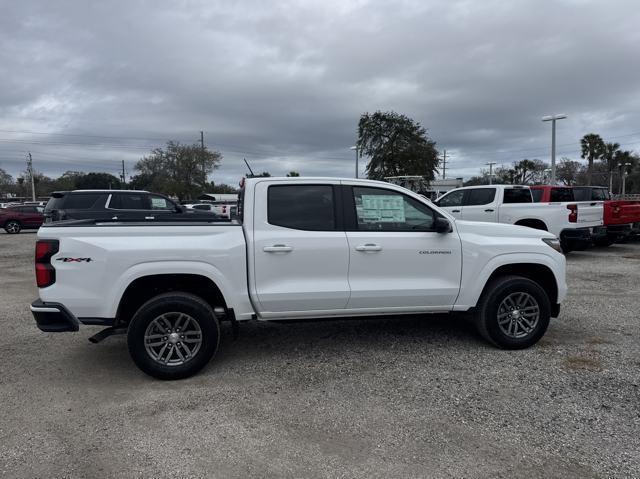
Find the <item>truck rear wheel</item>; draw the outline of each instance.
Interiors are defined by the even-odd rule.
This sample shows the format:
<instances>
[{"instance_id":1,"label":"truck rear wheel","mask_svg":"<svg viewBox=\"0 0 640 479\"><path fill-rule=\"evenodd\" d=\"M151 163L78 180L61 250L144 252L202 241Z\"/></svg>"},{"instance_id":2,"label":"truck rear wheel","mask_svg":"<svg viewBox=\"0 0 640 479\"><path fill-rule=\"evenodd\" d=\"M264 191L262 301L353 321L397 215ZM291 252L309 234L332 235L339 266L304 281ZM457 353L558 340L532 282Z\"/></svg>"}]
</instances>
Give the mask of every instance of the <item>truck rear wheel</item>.
<instances>
[{"instance_id":1,"label":"truck rear wheel","mask_svg":"<svg viewBox=\"0 0 640 479\"><path fill-rule=\"evenodd\" d=\"M523 349L535 344L544 334L548 327L551 315L550 301L547 294L541 286L535 282L526 278L517 276L504 276L492 281L487 287L479 303L476 322L479 333L487 340L499 348L508 349Z\"/></svg>"},{"instance_id":2,"label":"truck rear wheel","mask_svg":"<svg viewBox=\"0 0 640 479\"><path fill-rule=\"evenodd\" d=\"M127 340L129 352L136 365L146 374L159 379L180 379L188 377L198 372L212 359L218 349L220 334L219 322L212 308L199 297L188 293L172 292L159 295L146 302L135 314L129 326Z\"/></svg>"}]
</instances>

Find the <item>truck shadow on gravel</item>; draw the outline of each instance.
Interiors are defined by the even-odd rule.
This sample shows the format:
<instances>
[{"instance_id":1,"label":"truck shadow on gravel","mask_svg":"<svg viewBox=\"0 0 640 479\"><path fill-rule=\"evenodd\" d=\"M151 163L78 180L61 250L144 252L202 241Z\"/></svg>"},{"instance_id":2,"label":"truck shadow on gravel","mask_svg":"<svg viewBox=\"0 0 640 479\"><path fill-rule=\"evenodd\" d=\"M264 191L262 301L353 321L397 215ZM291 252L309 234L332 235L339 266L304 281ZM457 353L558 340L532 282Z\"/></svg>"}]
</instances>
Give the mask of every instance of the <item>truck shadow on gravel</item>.
<instances>
[{"instance_id":1,"label":"truck shadow on gravel","mask_svg":"<svg viewBox=\"0 0 640 479\"><path fill-rule=\"evenodd\" d=\"M392 353L414 355L423 354L425 350L436 350L440 348L454 348L466 350L490 348L478 335L472 323L463 317L456 315L421 315L379 318L360 318L333 320L279 321L270 322L254 321L239 323L239 337L234 340L231 325L225 322L221 326L220 347L214 360L199 374L214 374L248 361L263 363L270 361L280 366L280 362L299 357L322 356L331 357L338 361L346 359L355 354L365 354L370 357ZM77 373L83 377L82 370L86 368L87 376L99 379L105 375L110 376L112 380L121 375L123 380L142 374L135 366L129 357L124 336L114 336L97 345L82 344L69 352L80 357L73 359L77 366Z\"/></svg>"}]
</instances>

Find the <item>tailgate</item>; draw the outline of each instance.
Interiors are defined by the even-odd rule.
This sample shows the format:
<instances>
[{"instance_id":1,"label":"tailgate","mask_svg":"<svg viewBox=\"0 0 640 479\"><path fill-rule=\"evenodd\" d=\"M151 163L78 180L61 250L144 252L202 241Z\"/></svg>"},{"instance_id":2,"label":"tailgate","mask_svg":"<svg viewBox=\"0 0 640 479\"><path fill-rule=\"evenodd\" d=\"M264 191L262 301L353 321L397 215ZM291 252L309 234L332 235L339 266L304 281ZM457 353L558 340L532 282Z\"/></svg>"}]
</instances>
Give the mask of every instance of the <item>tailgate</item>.
<instances>
[{"instance_id":1,"label":"tailgate","mask_svg":"<svg viewBox=\"0 0 640 479\"><path fill-rule=\"evenodd\" d=\"M603 225L604 206L602 201L587 201L585 202L577 202L578 208L577 224L583 227L590 227Z\"/></svg>"},{"instance_id":2,"label":"tailgate","mask_svg":"<svg viewBox=\"0 0 640 479\"><path fill-rule=\"evenodd\" d=\"M627 224L640 222L640 201L611 201L606 203L605 212L605 225Z\"/></svg>"}]
</instances>

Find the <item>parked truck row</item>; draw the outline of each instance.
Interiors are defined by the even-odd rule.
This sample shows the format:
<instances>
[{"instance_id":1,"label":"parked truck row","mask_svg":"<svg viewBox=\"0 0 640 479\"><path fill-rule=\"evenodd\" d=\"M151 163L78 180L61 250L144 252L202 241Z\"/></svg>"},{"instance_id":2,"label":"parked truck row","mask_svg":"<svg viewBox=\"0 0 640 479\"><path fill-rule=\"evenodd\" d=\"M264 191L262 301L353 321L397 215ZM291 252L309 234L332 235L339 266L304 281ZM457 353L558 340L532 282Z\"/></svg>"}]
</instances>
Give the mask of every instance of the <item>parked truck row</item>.
<instances>
[{"instance_id":1,"label":"parked truck row","mask_svg":"<svg viewBox=\"0 0 640 479\"><path fill-rule=\"evenodd\" d=\"M634 224L640 224L640 201L612 201L607 190L600 187L567 187L543 185L539 186L501 185L485 185L453 189L434 202L457 218L469 221L480 221L520 225L551 232L559 238L564 252L569 252L575 249L582 249L593 243L599 246L608 246L618 239L623 238L636 231Z\"/></svg>"}]
</instances>

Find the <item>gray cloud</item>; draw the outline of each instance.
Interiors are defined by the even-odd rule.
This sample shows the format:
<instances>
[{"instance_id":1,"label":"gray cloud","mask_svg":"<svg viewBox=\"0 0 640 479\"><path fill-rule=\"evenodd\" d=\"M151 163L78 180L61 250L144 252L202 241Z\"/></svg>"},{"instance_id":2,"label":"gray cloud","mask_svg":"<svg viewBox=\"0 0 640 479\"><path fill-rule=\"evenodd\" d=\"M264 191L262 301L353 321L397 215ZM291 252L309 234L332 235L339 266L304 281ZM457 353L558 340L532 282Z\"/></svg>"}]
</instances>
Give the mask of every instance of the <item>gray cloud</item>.
<instances>
[{"instance_id":1,"label":"gray cloud","mask_svg":"<svg viewBox=\"0 0 640 479\"><path fill-rule=\"evenodd\" d=\"M293 168L307 175L353 175L353 143L360 113L391 108L421 121L438 145L452 154L450 175L473 176L489 159L503 164L526 157L549 158L549 125L539 121L543 115L565 111L570 117L558 124L559 155L578 156L579 137L593 130L631 150L640 146L640 83L638 13L636 2L544 1L376 1L270 2L248 1L220 2L192 1L158 2L129 0L118 2L15 2L3 8L0 30L0 166L17 175L23 168L26 151L32 151L37 169L52 175L71 169L116 171L124 158L129 168L148 150L170 139L194 143L204 129L208 145L224 153L223 165L214 176L219 181L235 183L245 169L241 158L246 157L256 169L282 175Z\"/></svg>"}]
</instances>

